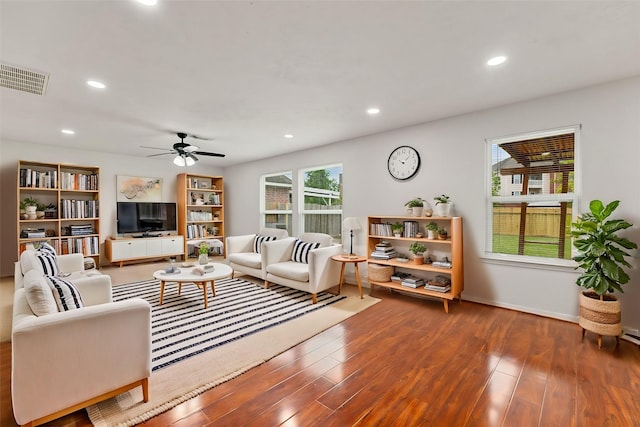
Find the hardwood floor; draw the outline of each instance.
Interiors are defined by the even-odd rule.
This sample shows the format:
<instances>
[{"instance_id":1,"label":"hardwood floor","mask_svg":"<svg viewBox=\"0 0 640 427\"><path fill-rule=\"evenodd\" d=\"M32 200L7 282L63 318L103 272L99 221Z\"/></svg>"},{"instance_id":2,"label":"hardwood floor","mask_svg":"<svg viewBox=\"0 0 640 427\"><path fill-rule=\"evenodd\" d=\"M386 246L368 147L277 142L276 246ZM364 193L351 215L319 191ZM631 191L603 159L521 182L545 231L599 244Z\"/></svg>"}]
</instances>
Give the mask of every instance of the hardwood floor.
<instances>
[{"instance_id":1,"label":"hardwood floor","mask_svg":"<svg viewBox=\"0 0 640 427\"><path fill-rule=\"evenodd\" d=\"M468 302L450 304L450 314L445 314L440 302L420 299L376 289L375 294L382 302L236 378L147 421L144 426L419 426L640 426L640 348L624 340L616 347L614 338L604 338L603 349L598 349L595 337L590 334L582 341L579 327L575 324ZM15 426L10 405L10 342L0 344L1 410L0 426ZM46 424L50 426L91 426L84 410ZM136 280L132 266L114 272L128 278L114 283Z\"/></svg>"}]
</instances>

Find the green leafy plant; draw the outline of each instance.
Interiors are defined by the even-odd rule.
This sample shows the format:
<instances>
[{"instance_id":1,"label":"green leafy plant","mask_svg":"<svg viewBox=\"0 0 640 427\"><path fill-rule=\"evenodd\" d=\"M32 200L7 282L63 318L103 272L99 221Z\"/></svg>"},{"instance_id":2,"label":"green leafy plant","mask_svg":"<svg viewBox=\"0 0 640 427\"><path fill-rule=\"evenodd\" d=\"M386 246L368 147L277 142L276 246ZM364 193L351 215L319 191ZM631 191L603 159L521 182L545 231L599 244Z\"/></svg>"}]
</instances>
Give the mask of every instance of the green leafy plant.
<instances>
[{"instance_id":1,"label":"green leafy plant","mask_svg":"<svg viewBox=\"0 0 640 427\"><path fill-rule=\"evenodd\" d=\"M46 208L48 206L43 203L39 202L37 204L37 210L40 211L44 211Z\"/></svg>"},{"instance_id":2,"label":"green leafy plant","mask_svg":"<svg viewBox=\"0 0 640 427\"><path fill-rule=\"evenodd\" d=\"M199 246L199 254L202 255L208 255L209 251L209 246L206 242L202 242Z\"/></svg>"},{"instance_id":3,"label":"green leafy plant","mask_svg":"<svg viewBox=\"0 0 640 427\"><path fill-rule=\"evenodd\" d=\"M631 255L624 249L637 249L637 244L617 235L618 231L629 228L633 225L622 219L608 219L618 206L620 202L616 200L605 206L601 200L591 200L589 207L590 211L579 216L578 220L572 224L571 235L575 238L573 245L579 253L572 259L579 263L577 267L584 271L578 278L576 284L586 289L593 289L601 298L604 294L616 291L623 292L622 285L628 283L629 277L623 267L632 267L624 258Z\"/></svg>"},{"instance_id":4,"label":"green leafy plant","mask_svg":"<svg viewBox=\"0 0 640 427\"><path fill-rule=\"evenodd\" d=\"M391 224L391 227L392 233L396 234L401 233L404 231L404 225L398 222Z\"/></svg>"},{"instance_id":5,"label":"green leafy plant","mask_svg":"<svg viewBox=\"0 0 640 427\"><path fill-rule=\"evenodd\" d=\"M24 207L29 206L38 206L39 202L34 198L30 197L26 197L22 202L22 205L23 203Z\"/></svg>"},{"instance_id":6,"label":"green leafy plant","mask_svg":"<svg viewBox=\"0 0 640 427\"><path fill-rule=\"evenodd\" d=\"M425 227L427 230L436 231L438 230L438 224L432 221L427 224L426 225Z\"/></svg>"},{"instance_id":7,"label":"green leafy plant","mask_svg":"<svg viewBox=\"0 0 640 427\"><path fill-rule=\"evenodd\" d=\"M436 205L440 204L444 204L449 203L451 197L444 194L440 195L442 196L438 196L434 197L435 202L436 200Z\"/></svg>"},{"instance_id":8,"label":"green leafy plant","mask_svg":"<svg viewBox=\"0 0 640 427\"><path fill-rule=\"evenodd\" d=\"M442 227L441 227L437 229L437 233L440 235L446 236L448 234L446 228Z\"/></svg>"},{"instance_id":9,"label":"green leafy plant","mask_svg":"<svg viewBox=\"0 0 640 427\"><path fill-rule=\"evenodd\" d=\"M424 253L425 249L426 251L426 246L420 242L415 241L411 244L408 249L411 252L415 255L416 254Z\"/></svg>"},{"instance_id":10,"label":"green leafy plant","mask_svg":"<svg viewBox=\"0 0 640 427\"><path fill-rule=\"evenodd\" d=\"M405 206L409 208L418 207L423 207L424 205L424 201L422 198L418 197L412 199L406 203L405 202Z\"/></svg>"}]
</instances>

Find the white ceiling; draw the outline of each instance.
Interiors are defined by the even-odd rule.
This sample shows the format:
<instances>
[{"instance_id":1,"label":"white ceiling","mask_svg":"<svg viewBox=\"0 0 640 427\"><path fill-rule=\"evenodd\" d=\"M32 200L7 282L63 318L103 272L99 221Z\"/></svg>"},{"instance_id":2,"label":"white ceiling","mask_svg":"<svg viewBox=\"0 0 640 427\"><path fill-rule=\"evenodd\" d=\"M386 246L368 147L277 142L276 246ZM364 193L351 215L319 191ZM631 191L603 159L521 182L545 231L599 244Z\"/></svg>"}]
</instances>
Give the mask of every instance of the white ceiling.
<instances>
[{"instance_id":1,"label":"white ceiling","mask_svg":"<svg viewBox=\"0 0 640 427\"><path fill-rule=\"evenodd\" d=\"M640 74L640 1L203 1L160 1L152 9L130 0L113 1L1 1L1 62L51 75L44 97L1 87L0 139L75 147L142 157L159 152L139 146L169 147L178 140L174 133L180 131L214 139L210 141L186 140L204 151L226 152L227 158L200 158L208 164L226 166L307 148ZM507 63L491 69L484 62L496 54L508 55ZM87 79L104 80L108 89L100 91L86 86ZM369 106L378 106L382 113L372 118L364 112ZM73 136L60 134L63 127L76 130ZM295 135L291 140L282 137L286 132Z\"/></svg>"}]
</instances>

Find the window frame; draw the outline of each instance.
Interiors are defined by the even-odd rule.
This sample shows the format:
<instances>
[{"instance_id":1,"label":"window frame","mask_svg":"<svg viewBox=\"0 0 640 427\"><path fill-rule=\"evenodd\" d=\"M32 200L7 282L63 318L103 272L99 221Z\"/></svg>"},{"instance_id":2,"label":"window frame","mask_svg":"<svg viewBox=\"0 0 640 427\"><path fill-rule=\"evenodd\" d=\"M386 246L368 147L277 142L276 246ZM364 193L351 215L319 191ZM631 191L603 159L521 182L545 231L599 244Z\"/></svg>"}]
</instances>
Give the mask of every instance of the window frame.
<instances>
[{"instance_id":1,"label":"window frame","mask_svg":"<svg viewBox=\"0 0 640 427\"><path fill-rule=\"evenodd\" d=\"M305 174L310 171L319 170L324 170L339 167L341 168L341 177L344 172L344 167L342 163L332 163L329 164L305 167L298 170L298 183L299 183L297 192L298 196L298 229L300 233L308 232L305 229L305 215L310 214L321 214L340 215L340 224L343 220L343 209L330 209L319 211L305 209ZM334 238L335 241L341 241L342 237L342 227L340 227L340 235ZM340 192L342 196L345 196L341 188ZM341 180L338 185L342 185Z\"/></svg>"},{"instance_id":2,"label":"window frame","mask_svg":"<svg viewBox=\"0 0 640 427\"><path fill-rule=\"evenodd\" d=\"M544 268L559 268L563 270L569 268L573 269L576 264L572 259L567 259L511 254L493 253L493 203L547 202L572 202L572 223L577 218L582 185L581 142L581 125L577 124L563 127L485 139L485 228L484 252L481 259L486 262L512 265L527 266L535 265ZM493 161L493 146L508 143L552 136L568 133L574 133L574 152L573 193L536 194L499 196L492 195ZM572 257L575 251L570 241Z\"/></svg>"},{"instance_id":3,"label":"window frame","mask_svg":"<svg viewBox=\"0 0 640 427\"><path fill-rule=\"evenodd\" d=\"M267 228L266 221L266 215L272 214L279 215L290 215L292 224L291 225L291 231L287 230L291 235L294 229L293 224L294 217L293 212L293 200L289 204L290 209L286 210L272 209L266 209L266 194L267 180L269 177L280 176L286 176L290 175L291 179L290 194L293 199L294 194L295 183L293 179L294 175L293 170L263 174L260 178L260 228ZM283 183L282 187L287 187Z\"/></svg>"}]
</instances>

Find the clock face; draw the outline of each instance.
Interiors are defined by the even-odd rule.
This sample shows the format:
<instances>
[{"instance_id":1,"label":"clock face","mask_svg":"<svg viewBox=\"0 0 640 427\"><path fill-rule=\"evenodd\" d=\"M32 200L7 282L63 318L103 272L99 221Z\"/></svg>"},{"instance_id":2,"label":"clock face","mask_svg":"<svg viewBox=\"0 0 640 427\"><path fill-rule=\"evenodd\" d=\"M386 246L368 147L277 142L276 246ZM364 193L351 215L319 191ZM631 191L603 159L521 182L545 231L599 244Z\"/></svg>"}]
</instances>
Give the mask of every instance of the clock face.
<instances>
[{"instance_id":1,"label":"clock face","mask_svg":"<svg viewBox=\"0 0 640 427\"><path fill-rule=\"evenodd\" d=\"M400 180L406 180L414 176L418 171L421 163L420 156L416 149L409 146L400 146L392 151L388 159L388 171L393 178Z\"/></svg>"}]
</instances>

